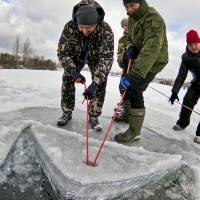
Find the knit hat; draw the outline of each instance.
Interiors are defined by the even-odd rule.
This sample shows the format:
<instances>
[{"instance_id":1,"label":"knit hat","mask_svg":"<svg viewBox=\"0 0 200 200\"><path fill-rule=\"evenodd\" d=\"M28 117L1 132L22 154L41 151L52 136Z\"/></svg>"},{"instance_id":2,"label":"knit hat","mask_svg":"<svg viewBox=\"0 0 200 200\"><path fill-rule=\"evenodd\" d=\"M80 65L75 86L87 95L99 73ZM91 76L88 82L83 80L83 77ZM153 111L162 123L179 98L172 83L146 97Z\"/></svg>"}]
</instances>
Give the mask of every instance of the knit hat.
<instances>
[{"instance_id":1,"label":"knit hat","mask_svg":"<svg viewBox=\"0 0 200 200\"><path fill-rule=\"evenodd\" d=\"M187 32L186 37L187 44L196 43L200 43L200 39L197 32L194 30L189 30L191 31Z\"/></svg>"},{"instance_id":2,"label":"knit hat","mask_svg":"<svg viewBox=\"0 0 200 200\"><path fill-rule=\"evenodd\" d=\"M123 0L124 5L131 3L135 3L142 4L144 0Z\"/></svg>"},{"instance_id":3,"label":"knit hat","mask_svg":"<svg viewBox=\"0 0 200 200\"><path fill-rule=\"evenodd\" d=\"M92 5L83 5L85 6L81 6L77 11L76 14L77 24L82 25L93 25L97 24L98 20L98 14L96 8Z\"/></svg>"},{"instance_id":4,"label":"knit hat","mask_svg":"<svg viewBox=\"0 0 200 200\"><path fill-rule=\"evenodd\" d=\"M128 26L128 18L123 18L121 21L121 26L123 29L124 26Z\"/></svg>"}]
</instances>

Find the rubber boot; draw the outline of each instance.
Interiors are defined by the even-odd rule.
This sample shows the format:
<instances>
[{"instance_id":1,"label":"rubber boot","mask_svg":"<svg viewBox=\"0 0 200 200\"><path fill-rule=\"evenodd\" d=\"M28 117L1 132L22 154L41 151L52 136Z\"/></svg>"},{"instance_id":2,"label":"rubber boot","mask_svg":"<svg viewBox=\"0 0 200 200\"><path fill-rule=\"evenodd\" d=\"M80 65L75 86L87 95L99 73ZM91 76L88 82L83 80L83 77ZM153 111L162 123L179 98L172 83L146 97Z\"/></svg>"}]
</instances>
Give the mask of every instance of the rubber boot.
<instances>
[{"instance_id":1,"label":"rubber boot","mask_svg":"<svg viewBox=\"0 0 200 200\"><path fill-rule=\"evenodd\" d=\"M115 121L118 122L122 122L129 123L129 116L130 102L131 101L127 100L123 102L124 106L124 109L122 113L117 115L116 116Z\"/></svg>"},{"instance_id":2,"label":"rubber boot","mask_svg":"<svg viewBox=\"0 0 200 200\"><path fill-rule=\"evenodd\" d=\"M129 127L124 133L120 133L115 136L114 139L116 142L121 143L126 143L130 142L136 138L136 136L141 135L141 130L143 125L145 114L145 108L140 108L142 109L129 109Z\"/></svg>"}]
</instances>

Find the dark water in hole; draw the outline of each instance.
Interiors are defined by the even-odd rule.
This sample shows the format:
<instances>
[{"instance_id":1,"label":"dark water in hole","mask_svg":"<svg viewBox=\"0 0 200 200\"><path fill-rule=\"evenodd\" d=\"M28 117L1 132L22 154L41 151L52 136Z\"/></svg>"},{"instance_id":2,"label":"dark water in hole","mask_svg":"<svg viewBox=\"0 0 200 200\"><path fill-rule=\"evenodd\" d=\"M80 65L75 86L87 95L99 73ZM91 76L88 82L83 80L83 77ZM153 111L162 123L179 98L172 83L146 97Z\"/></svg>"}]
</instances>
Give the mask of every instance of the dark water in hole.
<instances>
[{"instance_id":1,"label":"dark water in hole","mask_svg":"<svg viewBox=\"0 0 200 200\"><path fill-rule=\"evenodd\" d=\"M4 166L0 166L0 200L58 200L61 198L57 190L56 195L46 175L43 170L40 160L37 155L35 144L31 138L30 134L22 134L15 144L14 144L5 161L3 165Z\"/></svg>"},{"instance_id":2,"label":"dark water in hole","mask_svg":"<svg viewBox=\"0 0 200 200\"><path fill-rule=\"evenodd\" d=\"M16 179L18 178L14 177L8 177L7 182L0 185L0 200L59 200L56 196L53 189L46 176L44 172L42 172L41 177L40 183L37 183L39 182L33 184L32 187L28 187L22 192L18 185L17 186L14 182L13 184L13 178ZM15 174L12 175L15 176Z\"/></svg>"}]
</instances>

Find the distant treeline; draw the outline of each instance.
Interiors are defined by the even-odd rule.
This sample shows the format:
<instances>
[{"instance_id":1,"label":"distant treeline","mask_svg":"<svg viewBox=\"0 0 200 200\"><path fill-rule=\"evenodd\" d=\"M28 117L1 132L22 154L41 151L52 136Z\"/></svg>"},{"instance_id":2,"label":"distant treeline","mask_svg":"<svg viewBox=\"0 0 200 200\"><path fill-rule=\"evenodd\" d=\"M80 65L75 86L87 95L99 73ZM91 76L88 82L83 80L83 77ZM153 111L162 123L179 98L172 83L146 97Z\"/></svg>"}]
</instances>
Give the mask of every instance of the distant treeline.
<instances>
[{"instance_id":1,"label":"distant treeline","mask_svg":"<svg viewBox=\"0 0 200 200\"><path fill-rule=\"evenodd\" d=\"M57 70L57 68L63 68L58 64L49 59L45 59L42 55L41 57L37 56L31 56L32 49L30 47L30 40L29 42L28 38L24 44L24 48L23 51L22 56L19 56L18 50L17 53L13 54L5 53L0 53L0 68L11 69L22 69L49 70ZM172 86L174 82L174 80L172 79L156 78L152 81L154 82L166 85ZM117 72L111 71L109 75L112 76L121 76L121 71L115 71ZM183 85L183 87L184 89L189 87L190 83L189 82L185 82ZM89 69L88 67L84 67L83 70L85 71L89 71Z\"/></svg>"},{"instance_id":2,"label":"distant treeline","mask_svg":"<svg viewBox=\"0 0 200 200\"><path fill-rule=\"evenodd\" d=\"M44 57L36 57L38 56L33 57L29 57L29 58L25 60L20 57L19 56L17 60L16 57L16 56L11 54L5 53L1 53L0 56L0 64L1 68L12 69L21 69L25 68L29 69L33 69L40 70L38 69L51 70L56 70L56 63L49 59L44 59Z\"/></svg>"},{"instance_id":3,"label":"distant treeline","mask_svg":"<svg viewBox=\"0 0 200 200\"><path fill-rule=\"evenodd\" d=\"M0 68L16 69L20 68L37 69L41 69L56 70L57 66L56 67L56 63L49 59L46 59L42 56L35 56L34 53L34 49L32 45L31 40L28 38L22 43L19 36L17 36L14 42L12 49L13 49L12 53L1 53L0 56Z\"/></svg>"}]
</instances>

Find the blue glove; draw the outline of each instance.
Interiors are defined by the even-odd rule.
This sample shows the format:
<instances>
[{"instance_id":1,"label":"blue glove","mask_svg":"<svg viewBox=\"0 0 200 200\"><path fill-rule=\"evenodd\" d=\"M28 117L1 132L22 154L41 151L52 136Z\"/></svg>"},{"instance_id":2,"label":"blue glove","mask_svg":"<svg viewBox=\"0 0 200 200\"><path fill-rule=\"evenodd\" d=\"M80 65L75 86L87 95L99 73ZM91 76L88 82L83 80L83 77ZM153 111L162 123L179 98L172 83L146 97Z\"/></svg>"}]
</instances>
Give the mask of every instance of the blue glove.
<instances>
[{"instance_id":1,"label":"blue glove","mask_svg":"<svg viewBox=\"0 0 200 200\"><path fill-rule=\"evenodd\" d=\"M72 76L71 74L72 78L74 78L74 79L76 83L80 83L84 84L86 81L85 77L79 73L75 72L73 74L72 72Z\"/></svg>"},{"instance_id":2,"label":"blue glove","mask_svg":"<svg viewBox=\"0 0 200 200\"><path fill-rule=\"evenodd\" d=\"M90 101L94 95L96 91L97 84L94 82L92 82L88 88L87 88L83 94L84 97L89 99Z\"/></svg>"},{"instance_id":3,"label":"blue glove","mask_svg":"<svg viewBox=\"0 0 200 200\"><path fill-rule=\"evenodd\" d=\"M132 48L128 49L127 48L126 52L128 60L134 60L135 58L135 56Z\"/></svg>"},{"instance_id":4,"label":"blue glove","mask_svg":"<svg viewBox=\"0 0 200 200\"><path fill-rule=\"evenodd\" d=\"M122 78L121 78L119 86L120 91L123 91L129 89L131 85L130 81L125 77L124 77Z\"/></svg>"}]
</instances>

